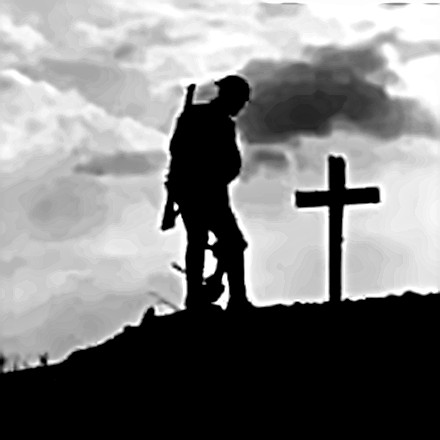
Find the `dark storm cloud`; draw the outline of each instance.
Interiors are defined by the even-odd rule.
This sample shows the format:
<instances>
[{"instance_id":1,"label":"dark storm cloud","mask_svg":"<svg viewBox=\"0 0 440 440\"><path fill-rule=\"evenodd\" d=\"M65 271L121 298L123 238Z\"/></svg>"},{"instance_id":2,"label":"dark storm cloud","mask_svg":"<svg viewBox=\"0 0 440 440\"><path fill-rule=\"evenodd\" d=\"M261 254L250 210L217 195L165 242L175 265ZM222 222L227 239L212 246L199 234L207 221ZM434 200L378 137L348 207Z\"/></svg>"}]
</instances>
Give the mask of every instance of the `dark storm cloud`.
<instances>
[{"instance_id":1,"label":"dark storm cloud","mask_svg":"<svg viewBox=\"0 0 440 440\"><path fill-rule=\"evenodd\" d=\"M342 69L341 73L344 73L344 70L348 70L352 73L358 76L364 76L371 73L379 71L387 70L388 62L375 46L369 45L361 45L349 48L332 45L324 46L315 46L309 45L305 47L304 54L311 57L311 64L316 65L317 69L331 69L335 73ZM388 42L393 34L384 33L374 38L374 42Z\"/></svg>"},{"instance_id":2,"label":"dark storm cloud","mask_svg":"<svg viewBox=\"0 0 440 440\"><path fill-rule=\"evenodd\" d=\"M380 51L380 46L377 39L349 48L333 45L318 47L309 46L304 50L309 61L286 61L256 60L250 61L240 72L249 79L253 88L252 101L239 116L237 123L246 140L250 143L273 143L286 142L304 135L321 136L330 136L335 127L349 131L355 131L384 140L394 139L407 134L423 135L429 137L438 136L438 126L433 115L414 99L391 95L387 90L387 85L399 82L398 76L388 68L388 63ZM380 37L390 39L391 34Z\"/></svg>"},{"instance_id":3,"label":"dark storm cloud","mask_svg":"<svg viewBox=\"0 0 440 440\"><path fill-rule=\"evenodd\" d=\"M87 174L99 176L113 175L114 176L146 176L162 169L166 161L166 154L160 151L153 151L151 152L121 152L111 155L98 155L91 158L88 162L77 164L74 168L75 172L81 174Z\"/></svg>"}]
</instances>

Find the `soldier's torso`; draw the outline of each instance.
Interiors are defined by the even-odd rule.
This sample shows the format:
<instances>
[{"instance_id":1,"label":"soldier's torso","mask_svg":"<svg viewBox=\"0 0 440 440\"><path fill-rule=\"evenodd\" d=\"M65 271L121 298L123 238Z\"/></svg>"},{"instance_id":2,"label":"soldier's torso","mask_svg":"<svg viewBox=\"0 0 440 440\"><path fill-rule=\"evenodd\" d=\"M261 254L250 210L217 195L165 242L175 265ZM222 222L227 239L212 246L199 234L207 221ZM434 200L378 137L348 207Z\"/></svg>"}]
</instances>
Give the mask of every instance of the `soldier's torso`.
<instances>
[{"instance_id":1,"label":"soldier's torso","mask_svg":"<svg viewBox=\"0 0 440 440\"><path fill-rule=\"evenodd\" d=\"M168 177L170 184L176 186L198 187L205 186L207 190L218 185L224 185L225 176L233 175L241 167L241 161L236 142L235 122L225 114L219 111L218 107L211 103L193 105L179 117L170 145L171 162Z\"/></svg>"}]
</instances>

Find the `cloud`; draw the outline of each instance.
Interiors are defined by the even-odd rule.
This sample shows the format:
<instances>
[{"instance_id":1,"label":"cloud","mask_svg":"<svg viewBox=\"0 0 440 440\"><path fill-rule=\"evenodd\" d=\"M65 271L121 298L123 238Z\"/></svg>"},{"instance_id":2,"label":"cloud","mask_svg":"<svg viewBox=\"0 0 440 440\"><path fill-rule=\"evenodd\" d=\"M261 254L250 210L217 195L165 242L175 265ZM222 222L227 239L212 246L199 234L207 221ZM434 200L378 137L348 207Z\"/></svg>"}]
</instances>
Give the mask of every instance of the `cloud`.
<instances>
[{"instance_id":1,"label":"cloud","mask_svg":"<svg viewBox=\"0 0 440 440\"><path fill-rule=\"evenodd\" d=\"M260 150L252 153L254 161L257 163L263 163L268 166L275 169L282 170L286 169L288 165L288 161L284 152L280 151Z\"/></svg>"},{"instance_id":2,"label":"cloud","mask_svg":"<svg viewBox=\"0 0 440 440\"><path fill-rule=\"evenodd\" d=\"M36 81L43 80L50 83L62 91L67 91L73 89L77 91L91 102L103 108L108 112L117 116L127 115L136 118L141 118L145 112L146 103L152 98L149 89L149 82L144 73L134 69L120 69L116 64L86 60L67 60L48 58L44 58L34 65L23 65L20 72Z\"/></svg>"},{"instance_id":3,"label":"cloud","mask_svg":"<svg viewBox=\"0 0 440 440\"><path fill-rule=\"evenodd\" d=\"M0 93L5 94L5 93L13 90L16 86L16 81L12 78L8 76L1 74L0 75Z\"/></svg>"},{"instance_id":4,"label":"cloud","mask_svg":"<svg viewBox=\"0 0 440 440\"><path fill-rule=\"evenodd\" d=\"M132 60L135 53L136 53L138 49L134 44L130 43L126 42L128 43L123 43L116 47L113 54L115 59L124 61L125 60Z\"/></svg>"},{"instance_id":5,"label":"cloud","mask_svg":"<svg viewBox=\"0 0 440 440\"><path fill-rule=\"evenodd\" d=\"M31 22L36 29L57 45L64 41L68 40L73 23L79 20L95 23L109 22L112 17L112 8L102 0L95 0L91 3L90 0L76 0L72 2L68 0L3 0L2 3L3 10L17 19Z\"/></svg>"},{"instance_id":6,"label":"cloud","mask_svg":"<svg viewBox=\"0 0 440 440\"><path fill-rule=\"evenodd\" d=\"M118 118L127 116L149 127L155 127L160 129L164 121L168 119L176 104L172 96L165 96L159 86L160 81L153 84L150 76L156 79L154 75L161 76L161 66L157 67L157 72L149 74L144 71L146 69L120 66L111 61L77 60L66 60L50 58L43 58L37 63L31 64L23 63L19 68L19 72L35 81L44 81L65 92L74 90L91 103L103 109L108 113ZM165 60L164 69L168 71L167 76L179 68L175 63L167 64Z\"/></svg>"},{"instance_id":7,"label":"cloud","mask_svg":"<svg viewBox=\"0 0 440 440\"><path fill-rule=\"evenodd\" d=\"M258 16L260 20L264 22L269 19L280 18L292 17L300 14L303 9L306 5L305 4L289 2L289 3L278 3L258 2Z\"/></svg>"},{"instance_id":8,"label":"cloud","mask_svg":"<svg viewBox=\"0 0 440 440\"><path fill-rule=\"evenodd\" d=\"M186 30L185 31L178 25L179 21L174 18L157 17L153 20L155 21L143 19L142 21L134 22L130 22L125 26L126 30L124 35L127 40L141 47L150 48L156 46L160 46L173 47L193 42L197 42L200 37L194 31L193 35Z\"/></svg>"},{"instance_id":9,"label":"cloud","mask_svg":"<svg viewBox=\"0 0 440 440\"><path fill-rule=\"evenodd\" d=\"M248 287L257 304L271 303L275 291L278 298L288 303L296 300L319 301L325 293L326 269L326 250L325 234L323 226L323 214L318 212L294 213L290 210L290 214L285 213L276 215L268 221L256 223L248 233L250 240L248 263L252 272L252 281ZM252 212L252 218L256 218Z\"/></svg>"},{"instance_id":10,"label":"cloud","mask_svg":"<svg viewBox=\"0 0 440 440\"><path fill-rule=\"evenodd\" d=\"M375 41L349 47L331 45L319 47L308 46L305 51L310 61L294 61L252 60L239 71L250 80L253 87L253 100L239 116L238 123L246 141L251 144L286 142L293 138L305 136L329 137L335 129L358 132L378 140L391 140L406 135L416 135L435 139L439 131L438 122L433 114L414 98L399 96L390 93L386 87L399 81L397 74L388 68L388 62Z\"/></svg>"},{"instance_id":11,"label":"cloud","mask_svg":"<svg viewBox=\"0 0 440 440\"><path fill-rule=\"evenodd\" d=\"M397 3L381 3L380 6L386 9L398 9L403 8L411 4L409 3L399 3L395 2Z\"/></svg>"},{"instance_id":12,"label":"cloud","mask_svg":"<svg viewBox=\"0 0 440 440\"><path fill-rule=\"evenodd\" d=\"M0 11L0 53L1 57L0 62L0 66L6 66L19 61L25 58L33 57L34 53L38 53L40 50L49 48L50 44L41 33L28 24L23 24L19 25L15 23L13 19L7 15L2 15Z\"/></svg>"},{"instance_id":13,"label":"cloud","mask_svg":"<svg viewBox=\"0 0 440 440\"><path fill-rule=\"evenodd\" d=\"M288 171L290 162L285 151L265 148L263 146L254 150L247 150L242 160L243 164L240 176L240 181L247 182L252 177L259 172L262 167L269 170L275 170L278 175L280 171Z\"/></svg>"},{"instance_id":14,"label":"cloud","mask_svg":"<svg viewBox=\"0 0 440 440\"><path fill-rule=\"evenodd\" d=\"M21 257L15 256L11 259L7 259L1 258L0 261L0 278L11 278L15 272L17 270L22 267L26 265L27 261L27 260Z\"/></svg>"},{"instance_id":15,"label":"cloud","mask_svg":"<svg viewBox=\"0 0 440 440\"><path fill-rule=\"evenodd\" d=\"M30 79L14 70L4 70L0 75L0 97L3 103L0 109L0 123L2 139L0 150L0 164L4 170L7 167L21 168L25 166L31 156L37 160L51 153L61 154L71 148L81 137L82 133L80 127L73 127L65 132L57 118L61 115L81 114L86 106L86 102L74 93L63 94L48 84L43 82L35 83Z\"/></svg>"},{"instance_id":16,"label":"cloud","mask_svg":"<svg viewBox=\"0 0 440 440\"><path fill-rule=\"evenodd\" d=\"M112 58L122 62L142 64L146 67L152 60L151 54L162 48L170 48L174 49L179 46L198 41L200 37L197 33L182 29L175 18L153 15L144 16L140 14L134 16L122 17L120 21L104 29L98 25L89 22L77 21L71 31L76 34L84 51L98 55L101 59Z\"/></svg>"},{"instance_id":17,"label":"cloud","mask_svg":"<svg viewBox=\"0 0 440 440\"><path fill-rule=\"evenodd\" d=\"M434 55L440 54L440 40L409 40L402 37L403 30L397 27L394 27L388 30L376 33L370 40L355 47L355 53L350 55L350 49L346 51L346 54L356 57L351 61L356 61L365 64L357 55L358 52L367 51L377 51L385 45L390 45L396 52L400 62L405 63L414 59ZM310 50L315 51L319 54L322 50L330 56L335 53L335 46L325 46L321 49L315 46L309 46L305 50L306 52ZM380 63L379 67L387 67Z\"/></svg>"},{"instance_id":18,"label":"cloud","mask_svg":"<svg viewBox=\"0 0 440 440\"><path fill-rule=\"evenodd\" d=\"M166 153L159 151L139 153L119 152L111 155L98 155L93 157L87 162L77 164L74 168L75 172L81 174L87 174L99 176L111 175L116 176L146 176L155 172L162 170L167 159Z\"/></svg>"},{"instance_id":19,"label":"cloud","mask_svg":"<svg viewBox=\"0 0 440 440\"><path fill-rule=\"evenodd\" d=\"M107 190L105 186L99 183L69 176L55 178L53 181L36 184L25 193L19 196L19 202L22 207L21 211L26 217L19 220L27 225L26 230L32 231L33 238L40 241L60 243L67 240L77 239L91 233L101 231L103 226L108 224L108 220L110 207L105 203Z\"/></svg>"},{"instance_id":20,"label":"cloud","mask_svg":"<svg viewBox=\"0 0 440 440\"><path fill-rule=\"evenodd\" d=\"M3 160L0 164L3 169L24 168L30 159L37 160L46 159L46 166L52 161L71 155L73 162L75 154L85 157L123 153L157 150L150 157L151 165L159 166L163 155L159 150L165 151L167 147L167 137L154 128L147 127L128 117L117 118L104 110L90 103L73 90L61 91L43 81L35 81L13 70L0 72L0 96L4 104L0 109L0 123L2 138L0 156Z\"/></svg>"}]
</instances>

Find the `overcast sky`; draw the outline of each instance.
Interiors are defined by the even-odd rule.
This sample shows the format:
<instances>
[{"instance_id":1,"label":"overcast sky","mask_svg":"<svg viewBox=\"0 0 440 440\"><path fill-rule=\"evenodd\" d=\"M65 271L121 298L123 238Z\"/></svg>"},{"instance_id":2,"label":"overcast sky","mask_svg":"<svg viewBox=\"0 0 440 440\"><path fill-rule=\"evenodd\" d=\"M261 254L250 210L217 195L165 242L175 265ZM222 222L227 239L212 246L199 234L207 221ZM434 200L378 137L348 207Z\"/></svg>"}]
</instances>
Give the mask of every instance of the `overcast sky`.
<instances>
[{"instance_id":1,"label":"overcast sky","mask_svg":"<svg viewBox=\"0 0 440 440\"><path fill-rule=\"evenodd\" d=\"M306 5L251 1L135 0L2 0L0 7L0 181L1 189L0 244L0 350L30 355L47 350L56 358L83 344L94 343L119 330L126 322L137 322L147 305L154 303L159 295L180 306L185 280L170 268L170 261L184 262L186 238L182 222L165 234L158 229L164 199L163 180L166 173L168 140L187 84L194 81L200 86L196 98L201 101L214 95L213 80L237 71L247 77L253 88L253 101L237 119L238 139L244 162L242 177L232 185L232 203L247 240L247 282L250 299L258 305L299 301L322 302L327 298L328 232L327 209L295 209L294 191L327 189L327 158L330 153L343 154L347 160L347 187L379 186L382 203L345 208L343 296L353 298L399 294L409 289L422 293L439 290L440 134L440 5L399 5L317 2Z\"/></svg>"}]
</instances>

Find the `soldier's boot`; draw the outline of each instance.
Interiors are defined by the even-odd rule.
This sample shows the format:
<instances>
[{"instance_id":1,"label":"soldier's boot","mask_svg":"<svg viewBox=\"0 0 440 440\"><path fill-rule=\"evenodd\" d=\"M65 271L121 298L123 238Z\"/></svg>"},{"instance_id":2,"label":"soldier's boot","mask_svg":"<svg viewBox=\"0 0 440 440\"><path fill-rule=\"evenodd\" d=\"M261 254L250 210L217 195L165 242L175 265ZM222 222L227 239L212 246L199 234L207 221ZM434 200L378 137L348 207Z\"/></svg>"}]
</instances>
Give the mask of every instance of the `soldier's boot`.
<instances>
[{"instance_id":1,"label":"soldier's boot","mask_svg":"<svg viewBox=\"0 0 440 440\"><path fill-rule=\"evenodd\" d=\"M227 308L228 311L239 311L237 312L252 310L254 307L247 297L245 281L244 252L242 251L236 251L234 255L230 255L226 262L228 280L230 296Z\"/></svg>"}]
</instances>

